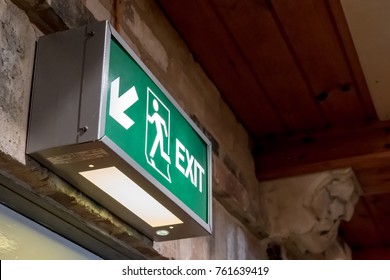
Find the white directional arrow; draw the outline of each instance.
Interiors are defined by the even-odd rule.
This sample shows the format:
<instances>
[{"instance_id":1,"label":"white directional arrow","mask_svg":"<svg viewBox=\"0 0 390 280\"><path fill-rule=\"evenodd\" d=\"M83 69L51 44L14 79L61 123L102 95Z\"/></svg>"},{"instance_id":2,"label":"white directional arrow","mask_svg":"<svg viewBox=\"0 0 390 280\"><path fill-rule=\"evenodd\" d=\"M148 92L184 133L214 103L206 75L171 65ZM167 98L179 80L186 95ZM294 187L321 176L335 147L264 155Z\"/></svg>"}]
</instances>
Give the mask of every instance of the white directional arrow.
<instances>
[{"instance_id":1,"label":"white directional arrow","mask_svg":"<svg viewBox=\"0 0 390 280\"><path fill-rule=\"evenodd\" d=\"M138 101L138 96L136 90L134 86L132 87L119 97L119 91L120 77L119 77L112 82L111 83L111 91L110 102L109 115L112 117L121 125L127 130L134 124L134 121L123 112L134 104L134 103Z\"/></svg>"}]
</instances>

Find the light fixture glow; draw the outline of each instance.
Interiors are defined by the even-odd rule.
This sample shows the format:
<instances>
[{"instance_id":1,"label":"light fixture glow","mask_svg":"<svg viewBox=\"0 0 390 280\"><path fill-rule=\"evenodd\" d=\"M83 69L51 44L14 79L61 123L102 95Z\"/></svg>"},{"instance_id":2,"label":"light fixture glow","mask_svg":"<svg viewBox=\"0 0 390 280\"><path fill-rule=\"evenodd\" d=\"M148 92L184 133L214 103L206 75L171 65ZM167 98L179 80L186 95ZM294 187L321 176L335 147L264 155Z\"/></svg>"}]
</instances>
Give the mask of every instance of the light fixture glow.
<instances>
[{"instance_id":1,"label":"light fixture glow","mask_svg":"<svg viewBox=\"0 0 390 280\"><path fill-rule=\"evenodd\" d=\"M183 223L181 220L140 187L133 181L118 169L115 167L108 167L99 169L80 172L78 173L81 175L120 203L152 227L158 227Z\"/></svg>"},{"instance_id":2,"label":"light fixture glow","mask_svg":"<svg viewBox=\"0 0 390 280\"><path fill-rule=\"evenodd\" d=\"M89 165L88 166L88 167L93 168L95 167L93 166L95 165L91 164Z\"/></svg>"},{"instance_id":3,"label":"light fixture glow","mask_svg":"<svg viewBox=\"0 0 390 280\"><path fill-rule=\"evenodd\" d=\"M169 235L169 231L167 230L158 230L157 229L156 234L160 236L165 236Z\"/></svg>"}]
</instances>

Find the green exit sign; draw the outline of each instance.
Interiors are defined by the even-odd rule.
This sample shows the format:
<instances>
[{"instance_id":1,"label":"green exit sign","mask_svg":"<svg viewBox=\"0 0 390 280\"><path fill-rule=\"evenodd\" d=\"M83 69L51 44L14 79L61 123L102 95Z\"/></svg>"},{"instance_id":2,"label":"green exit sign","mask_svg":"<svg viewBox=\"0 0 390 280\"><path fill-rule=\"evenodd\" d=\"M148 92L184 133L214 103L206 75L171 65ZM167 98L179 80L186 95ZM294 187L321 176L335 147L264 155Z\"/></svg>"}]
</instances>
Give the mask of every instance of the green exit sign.
<instances>
[{"instance_id":1,"label":"green exit sign","mask_svg":"<svg viewBox=\"0 0 390 280\"><path fill-rule=\"evenodd\" d=\"M113 37L110 42L110 53L107 107L106 116L105 135L120 147L125 153L133 158L148 174L171 192L198 215L204 222L208 222L208 144L205 139L174 102L161 86L145 68L141 67L119 42Z\"/></svg>"},{"instance_id":2,"label":"green exit sign","mask_svg":"<svg viewBox=\"0 0 390 280\"><path fill-rule=\"evenodd\" d=\"M99 22L81 28L45 36L38 41L27 149L27 153L73 184L83 192L150 237L156 240L166 240L211 234L211 204L212 200L211 171L211 143L178 105L149 70L107 22Z\"/></svg>"}]
</instances>

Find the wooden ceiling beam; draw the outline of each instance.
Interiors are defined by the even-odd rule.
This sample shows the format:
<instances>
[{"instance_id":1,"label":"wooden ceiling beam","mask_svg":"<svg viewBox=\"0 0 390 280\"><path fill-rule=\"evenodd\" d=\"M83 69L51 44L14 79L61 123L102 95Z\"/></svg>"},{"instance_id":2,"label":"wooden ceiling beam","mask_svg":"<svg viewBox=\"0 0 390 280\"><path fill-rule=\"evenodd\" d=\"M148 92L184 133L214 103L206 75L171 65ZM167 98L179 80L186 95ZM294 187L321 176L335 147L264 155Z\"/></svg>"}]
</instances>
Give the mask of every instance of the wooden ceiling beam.
<instances>
[{"instance_id":1,"label":"wooden ceiling beam","mask_svg":"<svg viewBox=\"0 0 390 280\"><path fill-rule=\"evenodd\" d=\"M355 170L355 173L364 174L367 181L371 175L367 171L377 172L379 168L390 168L390 121L377 121L368 124L340 129L327 129L323 131L315 133L308 133L280 138L276 138L256 142L257 148L255 153L256 169L256 173L259 180L266 180L340 168L351 167Z\"/></svg>"},{"instance_id":2,"label":"wooden ceiling beam","mask_svg":"<svg viewBox=\"0 0 390 280\"><path fill-rule=\"evenodd\" d=\"M389 260L390 258L390 247L377 247L375 248L368 248L353 250L352 255L352 259L357 260Z\"/></svg>"}]
</instances>

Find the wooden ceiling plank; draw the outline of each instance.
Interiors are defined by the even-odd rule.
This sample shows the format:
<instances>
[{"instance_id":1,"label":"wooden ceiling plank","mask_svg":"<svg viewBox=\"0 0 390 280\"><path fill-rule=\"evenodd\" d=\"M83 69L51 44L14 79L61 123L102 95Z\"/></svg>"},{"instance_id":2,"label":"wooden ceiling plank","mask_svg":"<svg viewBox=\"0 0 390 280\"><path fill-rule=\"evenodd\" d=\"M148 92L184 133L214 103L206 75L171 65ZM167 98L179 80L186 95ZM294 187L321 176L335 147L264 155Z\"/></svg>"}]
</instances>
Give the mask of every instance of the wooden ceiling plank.
<instances>
[{"instance_id":1,"label":"wooden ceiling plank","mask_svg":"<svg viewBox=\"0 0 390 280\"><path fill-rule=\"evenodd\" d=\"M325 119L318 108L314 98L307 86L280 32L266 1L213 0L216 12L220 14L222 20L238 45L249 64L264 89L265 93L275 106L277 110L287 125L289 131L305 130L320 126L324 127L326 123ZM256 92L252 99L256 102Z\"/></svg>"},{"instance_id":2,"label":"wooden ceiling plank","mask_svg":"<svg viewBox=\"0 0 390 280\"><path fill-rule=\"evenodd\" d=\"M360 168L374 168L381 164L388 164L390 157L390 121L384 122L375 122L358 127L354 127L342 129L330 129L325 132L314 133L301 137L286 137L280 140L275 140L268 143L257 143L256 168L257 177L261 180L271 179L302 174L346 167Z\"/></svg>"},{"instance_id":3,"label":"wooden ceiling plank","mask_svg":"<svg viewBox=\"0 0 390 280\"><path fill-rule=\"evenodd\" d=\"M361 103L360 97L355 92L350 90L340 93L339 89L347 84L354 90L356 86L349 70L349 65L343 53L343 48L340 43L337 32L334 27L332 22L333 20L328 13L328 9L324 1L312 0L291 1L277 0L272 0L272 6L284 30L286 37L292 47L291 51L295 53L302 68L315 95L327 94L328 98L323 98L321 105L324 113L332 125L344 124L351 121L353 115L356 121L360 121L366 119L365 109ZM344 109L348 106L348 110Z\"/></svg>"},{"instance_id":4,"label":"wooden ceiling plank","mask_svg":"<svg viewBox=\"0 0 390 280\"><path fill-rule=\"evenodd\" d=\"M338 87L330 88L326 90L328 97L324 100L319 102L322 109L326 114L330 124L337 126L342 126L353 123L357 123L366 120L371 119L365 115L363 106L358 102L356 89L352 87L347 91L343 91Z\"/></svg>"},{"instance_id":5,"label":"wooden ceiling plank","mask_svg":"<svg viewBox=\"0 0 390 280\"><path fill-rule=\"evenodd\" d=\"M239 54L237 47L231 39L225 28L218 19L206 1L179 1L159 0L160 5L171 20L185 41L190 47L196 58L205 71L216 85L220 91L222 96L251 134L257 137L259 130L263 133L281 133L285 131L284 125L262 92L262 90L253 74L249 69L245 61Z\"/></svg>"},{"instance_id":6,"label":"wooden ceiling plank","mask_svg":"<svg viewBox=\"0 0 390 280\"><path fill-rule=\"evenodd\" d=\"M357 86L357 92L366 111L368 118L372 120L376 120L378 119L375 108L373 104L369 90L367 84L359 59L349 28L340 0L329 0L324 2L328 6L329 13L333 20L333 23L337 32L340 41L343 48L343 52L345 57L348 62L349 69L353 76L354 82Z\"/></svg>"}]
</instances>

